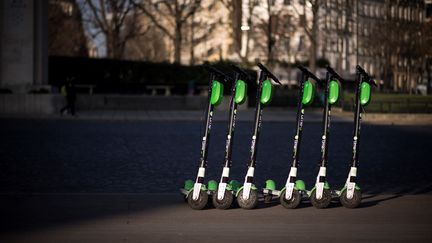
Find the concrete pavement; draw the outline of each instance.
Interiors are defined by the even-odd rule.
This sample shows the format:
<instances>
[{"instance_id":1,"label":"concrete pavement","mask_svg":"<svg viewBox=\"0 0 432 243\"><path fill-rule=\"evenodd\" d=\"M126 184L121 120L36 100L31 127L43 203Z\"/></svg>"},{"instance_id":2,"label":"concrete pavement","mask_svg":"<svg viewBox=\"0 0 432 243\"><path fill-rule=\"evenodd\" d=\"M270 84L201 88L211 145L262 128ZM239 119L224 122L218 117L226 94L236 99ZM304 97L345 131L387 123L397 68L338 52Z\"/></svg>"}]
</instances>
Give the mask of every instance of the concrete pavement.
<instances>
[{"instance_id":1,"label":"concrete pavement","mask_svg":"<svg viewBox=\"0 0 432 243\"><path fill-rule=\"evenodd\" d=\"M337 203L332 204L332 208L318 210L305 203L300 209L288 210L277 204L260 204L260 208L253 210L245 210L238 208L226 210L209 209L200 211L191 210L178 194L16 194L10 195L0 194L2 242L211 242L372 242L432 242L432 195L365 195L361 207L356 209L345 209Z\"/></svg>"},{"instance_id":2,"label":"concrete pavement","mask_svg":"<svg viewBox=\"0 0 432 243\"><path fill-rule=\"evenodd\" d=\"M0 188L0 192L89 193L168 193L177 192L179 186L187 179L195 178L199 159L201 132L202 123L197 121L102 121L36 119L38 120L0 119ZM359 183L365 193L404 194L432 193L430 151L432 144L432 126L390 126L365 124L362 128L362 137L360 145ZM291 161L295 122L264 122L260 136L255 183L261 187L267 178L274 179L278 187L285 183ZM332 124L329 152L328 180L331 186L338 188L346 179L351 158L352 134L352 123L341 122ZM305 181L308 189L315 180L320 153L322 123L307 123L304 127L301 149L299 177ZM241 121L236 124L232 158L231 179L242 180L249 160L251 135L254 123ZM207 179L218 179L220 176L226 137L226 122L215 121L212 126L211 141L209 145Z\"/></svg>"},{"instance_id":3,"label":"concrete pavement","mask_svg":"<svg viewBox=\"0 0 432 243\"><path fill-rule=\"evenodd\" d=\"M272 242L276 241L329 242L431 242L431 213L432 193L430 153L432 131L430 126L396 126L365 124L362 128L359 181L365 196L362 208L351 210L343 208L336 203L330 209L318 210L307 204L297 210L286 210L279 205L262 205L256 210L248 211L240 209L192 211L177 192L185 179L194 178L199 155L201 122L195 121L156 120L148 121L122 121L48 118L50 119L0 119L0 242L229 242ZM258 157L256 184L260 187L266 178L273 178L279 186L286 180L290 161L294 122L264 122ZM338 122L332 126L329 160L329 181L333 188L338 188L345 181L351 154L352 123ZM300 172L309 189L315 178L319 154L321 123L313 122L305 125ZM249 154L252 122L241 121L237 123L233 156L232 179L243 179ZM226 123L217 121L213 124L207 178L212 179L219 178L225 141Z\"/></svg>"}]
</instances>

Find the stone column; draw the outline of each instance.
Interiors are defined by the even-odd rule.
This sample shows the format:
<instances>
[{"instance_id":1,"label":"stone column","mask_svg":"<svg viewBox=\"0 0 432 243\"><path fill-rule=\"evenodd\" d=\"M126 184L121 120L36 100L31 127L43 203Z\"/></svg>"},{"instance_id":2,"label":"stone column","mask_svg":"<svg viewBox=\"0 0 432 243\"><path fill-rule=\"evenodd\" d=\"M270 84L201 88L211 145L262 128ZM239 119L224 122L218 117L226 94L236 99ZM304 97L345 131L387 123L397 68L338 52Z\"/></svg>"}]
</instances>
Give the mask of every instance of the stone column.
<instances>
[{"instance_id":1,"label":"stone column","mask_svg":"<svg viewBox=\"0 0 432 243\"><path fill-rule=\"evenodd\" d=\"M33 84L37 86L43 86L48 84L48 0L42 0L40 1L34 1L34 38L34 79Z\"/></svg>"},{"instance_id":2,"label":"stone column","mask_svg":"<svg viewBox=\"0 0 432 243\"><path fill-rule=\"evenodd\" d=\"M0 87L9 89L16 93L27 93L35 84L40 85L47 84L47 42L46 38L47 28L47 1L19 0L2 0L0 3L0 34L1 38L0 47Z\"/></svg>"}]
</instances>

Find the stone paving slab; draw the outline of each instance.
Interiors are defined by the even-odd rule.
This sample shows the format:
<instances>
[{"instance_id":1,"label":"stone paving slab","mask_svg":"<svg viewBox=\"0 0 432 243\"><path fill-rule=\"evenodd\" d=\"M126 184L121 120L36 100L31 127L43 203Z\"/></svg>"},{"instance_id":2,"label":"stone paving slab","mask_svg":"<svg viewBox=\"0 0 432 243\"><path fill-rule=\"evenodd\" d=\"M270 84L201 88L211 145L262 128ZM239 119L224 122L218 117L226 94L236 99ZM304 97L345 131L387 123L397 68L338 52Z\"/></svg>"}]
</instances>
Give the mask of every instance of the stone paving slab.
<instances>
[{"instance_id":1,"label":"stone paving slab","mask_svg":"<svg viewBox=\"0 0 432 243\"><path fill-rule=\"evenodd\" d=\"M238 208L226 210L208 209L200 211L191 210L178 194L0 194L1 234L2 242L156 242L286 242L290 241L301 242L432 242L432 211L430 206L432 202L432 195L414 195L410 196L394 195L365 195L360 208L354 209L347 209L334 202L330 208L321 210L315 209L306 202L298 209L288 210L277 204L260 204L259 208L252 210L245 210Z\"/></svg>"}]
</instances>

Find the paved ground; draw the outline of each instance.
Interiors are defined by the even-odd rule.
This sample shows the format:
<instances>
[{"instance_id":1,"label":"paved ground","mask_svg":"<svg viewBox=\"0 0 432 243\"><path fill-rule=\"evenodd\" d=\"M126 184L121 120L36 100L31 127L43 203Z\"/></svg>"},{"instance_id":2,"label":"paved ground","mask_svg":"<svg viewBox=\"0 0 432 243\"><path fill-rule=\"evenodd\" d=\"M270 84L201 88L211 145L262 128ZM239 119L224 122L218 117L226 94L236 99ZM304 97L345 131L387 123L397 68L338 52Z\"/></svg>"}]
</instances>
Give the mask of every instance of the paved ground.
<instances>
[{"instance_id":1,"label":"paved ground","mask_svg":"<svg viewBox=\"0 0 432 243\"><path fill-rule=\"evenodd\" d=\"M431 242L431 216L432 190L430 149L432 145L432 126L406 125L402 126L366 124L362 128L359 178L362 188L366 195L363 207L355 210L344 209L335 204L332 209L318 210L307 206L298 210L285 210L279 206L271 206L251 211L236 209L221 212L216 210L191 211L177 193L184 180L195 176L199 154L201 123L196 121L117 121L54 119L0 119L0 188L1 238L8 242L59 242L178 241L206 240L211 241L231 240L236 241L274 241L284 239L316 242L321 235L326 241L408 241ZM266 178L274 178L279 185L285 182L289 167L294 126L293 122L264 121L258 157L257 183L260 187ZM347 173L350 156L352 124L347 122L335 122L332 127L330 144L329 181L333 188L339 188L343 183ZM319 154L321 123L312 122L305 125L299 174L310 188L316 174ZM235 135L232 176L236 179L243 179L246 168L252 125L251 121L239 121ZM221 170L226 126L225 122L215 121L210 146L208 178L217 179Z\"/></svg>"},{"instance_id":2,"label":"paved ground","mask_svg":"<svg viewBox=\"0 0 432 243\"><path fill-rule=\"evenodd\" d=\"M254 210L232 209L224 211L213 209L198 211L191 210L177 195L165 194L50 194L37 195L0 195L1 205L2 242L179 242L360 242L431 242L432 195L401 196L393 195L366 195L361 208L353 209L345 209L334 204L332 208L321 210L313 208L306 204L300 209L288 210L279 205L264 205Z\"/></svg>"},{"instance_id":3,"label":"paved ground","mask_svg":"<svg viewBox=\"0 0 432 243\"><path fill-rule=\"evenodd\" d=\"M174 193L186 178L195 178L199 158L201 123L189 121L178 122L170 121L136 121L132 122L118 121L44 120L28 120L0 119L0 192L79 192L96 193L100 192L117 193ZM362 139L360 145L360 161L359 180L365 191L372 193L428 193L432 191L430 151L432 144L432 126L390 126L365 124L362 128ZM258 151L257 184L261 185L268 178L273 178L279 185L285 182L290 165L295 124L291 122L264 122ZM329 156L329 183L335 187L342 185L348 172L351 155L352 123L334 123L331 129ZM317 171L320 151L321 123L305 123L299 175L309 185L313 182ZM241 180L244 176L249 156L250 141L252 122L238 122L234 142L232 177ZM214 122L209 153L208 178L219 179L225 142L226 122Z\"/></svg>"}]
</instances>

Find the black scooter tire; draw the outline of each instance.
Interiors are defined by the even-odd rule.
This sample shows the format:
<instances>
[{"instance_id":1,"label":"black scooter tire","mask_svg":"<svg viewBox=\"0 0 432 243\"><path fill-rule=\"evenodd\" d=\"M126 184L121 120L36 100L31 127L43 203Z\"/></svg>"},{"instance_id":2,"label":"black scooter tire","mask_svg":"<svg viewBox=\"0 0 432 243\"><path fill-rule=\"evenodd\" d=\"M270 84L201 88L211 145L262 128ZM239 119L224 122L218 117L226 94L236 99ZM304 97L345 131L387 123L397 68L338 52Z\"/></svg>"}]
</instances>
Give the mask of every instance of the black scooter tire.
<instances>
[{"instance_id":1,"label":"black scooter tire","mask_svg":"<svg viewBox=\"0 0 432 243\"><path fill-rule=\"evenodd\" d=\"M287 209L293 209L297 208L301 201L301 195L299 191L295 189L294 189L292 193L292 196L290 200L286 200L285 197L286 190L283 191L280 196L280 202L283 207Z\"/></svg>"},{"instance_id":2,"label":"black scooter tire","mask_svg":"<svg viewBox=\"0 0 432 243\"><path fill-rule=\"evenodd\" d=\"M217 197L217 190L213 195L213 199L212 197L213 205L215 208L224 210L230 208L233 202L234 197L232 192L227 190L225 190L224 197L221 201Z\"/></svg>"},{"instance_id":3,"label":"black scooter tire","mask_svg":"<svg viewBox=\"0 0 432 243\"><path fill-rule=\"evenodd\" d=\"M360 205L362 198L362 194L360 190L355 189L354 192L353 198L349 199L347 197L347 190L345 190L341 193L340 197L340 201L343 206L347 208L351 208L352 209L357 207Z\"/></svg>"},{"instance_id":4,"label":"black scooter tire","mask_svg":"<svg viewBox=\"0 0 432 243\"><path fill-rule=\"evenodd\" d=\"M310 200L312 204L315 208L322 209L326 208L330 205L331 201L331 193L330 189L324 189L323 192L322 197L321 199L317 199L316 196L316 190L313 190L310 197Z\"/></svg>"},{"instance_id":5,"label":"black scooter tire","mask_svg":"<svg viewBox=\"0 0 432 243\"><path fill-rule=\"evenodd\" d=\"M200 210L206 207L206 206L208 202L208 195L206 191L202 190L201 189L199 196L197 200L194 200L193 197L193 191L190 192L187 199L189 205L192 209L196 210Z\"/></svg>"},{"instance_id":6,"label":"black scooter tire","mask_svg":"<svg viewBox=\"0 0 432 243\"><path fill-rule=\"evenodd\" d=\"M238 204L241 208L246 209L252 209L256 207L258 203L258 196L256 191L252 189L250 191L249 198L245 200L242 196L243 190L244 189L241 189L238 194L237 201Z\"/></svg>"}]
</instances>

